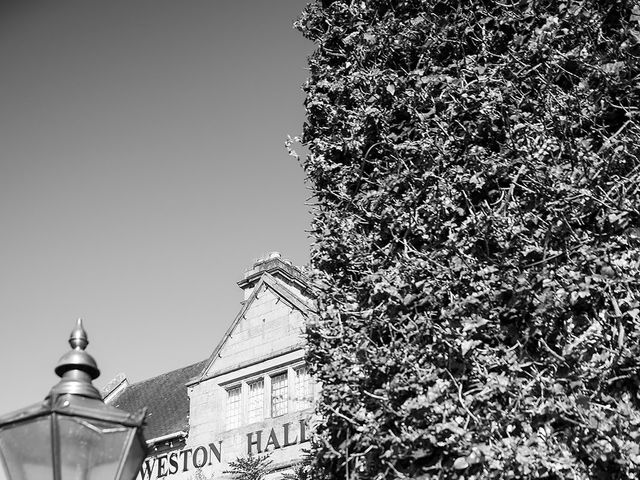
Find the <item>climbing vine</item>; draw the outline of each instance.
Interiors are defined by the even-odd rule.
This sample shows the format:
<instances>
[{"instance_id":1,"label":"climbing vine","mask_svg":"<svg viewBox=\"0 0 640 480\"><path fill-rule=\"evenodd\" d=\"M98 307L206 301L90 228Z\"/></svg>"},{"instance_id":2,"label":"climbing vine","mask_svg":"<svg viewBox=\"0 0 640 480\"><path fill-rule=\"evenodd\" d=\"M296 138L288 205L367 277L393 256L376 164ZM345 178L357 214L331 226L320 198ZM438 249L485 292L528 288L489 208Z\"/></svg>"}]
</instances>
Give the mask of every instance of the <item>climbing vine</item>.
<instances>
[{"instance_id":1,"label":"climbing vine","mask_svg":"<svg viewBox=\"0 0 640 480\"><path fill-rule=\"evenodd\" d=\"M317 0L306 7L295 26L316 45L305 86L307 115L302 141L309 153L301 160L315 198L311 267L318 298L318 318L308 324L308 360L323 388L313 452L313 470L318 478L605 478L638 479L640 462L640 6L634 0L367 0Z\"/></svg>"}]
</instances>

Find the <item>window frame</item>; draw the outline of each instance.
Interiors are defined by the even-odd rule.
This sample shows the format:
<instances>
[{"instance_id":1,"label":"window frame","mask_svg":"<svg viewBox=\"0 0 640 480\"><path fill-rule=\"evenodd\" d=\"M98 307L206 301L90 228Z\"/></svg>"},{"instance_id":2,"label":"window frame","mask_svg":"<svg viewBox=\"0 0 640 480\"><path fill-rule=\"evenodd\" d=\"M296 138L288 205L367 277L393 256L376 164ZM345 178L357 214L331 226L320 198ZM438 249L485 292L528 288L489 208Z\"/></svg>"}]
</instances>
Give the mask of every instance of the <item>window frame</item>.
<instances>
[{"instance_id":1,"label":"window frame","mask_svg":"<svg viewBox=\"0 0 640 480\"><path fill-rule=\"evenodd\" d=\"M301 411L313 407L314 397L314 392L312 378L309 372L309 367L305 362L291 367L293 379L292 392L291 399L293 403L293 407L292 411ZM304 396L299 396L300 391L299 384L300 377L297 373L303 370L305 371L304 388Z\"/></svg>"},{"instance_id":2,"label":"window frame","mask_svg":"<svg viewBox=\"0 0 640 480\"><path fill-rule=\"evenodd\" d=\"M289 405L288 405L291 399L290 391L289 372L289 368L277 372L269 374L271 380L270 382L271 386L269 398L269 406L270 418L276 418L285 415L290 412ZM280 399L278 403L278 407L283 407L284 411L280 412L275 412L276 402L274 384L274 379L278 377L284 377L284 386L278 385L278 392L284 392L284 399Z\"/></svg>"},{"instance_id":3,"label":"window frame","mask_svg":"<svg viewBox=\"0 0 640 480\"><path fill-rule=\"evenodd\" d=\"M243 414L243 389L241 383L238 383L225 387L226 397L225 427L226 430L230 430L242 426ZM231 392L235 391L238 391L238 400L233 402L234 408L236 403L238 407L233 409L235 410L234 418L235 422L231 426L231 404L232 406L231 397Z\"/></svg>"},{"instance_id":4,"label":"window frame","mask_svg":"<svg viewBox=\"0 0 640 480\"><path fill-rule=\"evenodd\" d=\"M266 383L263 375L246 381L247 389L246 423L249 424L265 420L265 397ZM252 412L254 411L252 408L252 395L251 390L252 386L256 385L261 384L262 388L260 394L260 399L255 410L260 412L258 416L260 418L252 418Z\"/></svg>"},{"instance_id":5,"label":"window frame","mask_svg":"<svg viewBox=\"0 0 640 480\"><path fill-rule=\"evenodd\" d=\"M226 395L224 431L228 431L241 427L305 410L313 407L315 400L315 382L313 376L309 372L309 368L306 362L298 360L275 368L227 382L220 386L225 390ZM231 392L239 392L239 399L234 402L236 411L233 423L230 423L230 397ZM306 377L303 388L304 398L297 398L300 388L298 384L300 378L298 372L306 369ZM254 401L252 394L252 386L262 383L261 401ZM262 407L261 414L257 414L260 403ZM282 378L283 382L276 379Z\"/></svg>"}]
</instances>

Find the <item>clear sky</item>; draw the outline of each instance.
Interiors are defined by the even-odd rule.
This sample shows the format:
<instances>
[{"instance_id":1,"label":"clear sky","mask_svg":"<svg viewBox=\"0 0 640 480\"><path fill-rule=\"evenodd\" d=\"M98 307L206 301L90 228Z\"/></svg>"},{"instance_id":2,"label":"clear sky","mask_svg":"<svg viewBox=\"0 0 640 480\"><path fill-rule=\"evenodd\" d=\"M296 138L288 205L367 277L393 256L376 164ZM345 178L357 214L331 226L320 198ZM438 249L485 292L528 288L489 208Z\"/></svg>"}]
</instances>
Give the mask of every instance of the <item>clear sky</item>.
<instances>
[{"instance_id":1,"label":"clear sky","mask_svg":"<svg viewBox=\"0 0 640 480\"><path fill-rule=\"evenodd\" d=\"M308 263L309 211L302 167L283 148L287 135L299 135L304 119L302 84L307 76L306 59L314 46L292 28L292 22L307 2L303 0L0 0L0 382L0 415L41 400L57 380L52 368L68 348L67 340L77 318L82 316L91 342L88 348L103 372L95 383L99 388L121 371L134 382L207 358L240 308L242 293L236 283L255 259L275 249L297 265Z\"/></svg>"}]
</instances>

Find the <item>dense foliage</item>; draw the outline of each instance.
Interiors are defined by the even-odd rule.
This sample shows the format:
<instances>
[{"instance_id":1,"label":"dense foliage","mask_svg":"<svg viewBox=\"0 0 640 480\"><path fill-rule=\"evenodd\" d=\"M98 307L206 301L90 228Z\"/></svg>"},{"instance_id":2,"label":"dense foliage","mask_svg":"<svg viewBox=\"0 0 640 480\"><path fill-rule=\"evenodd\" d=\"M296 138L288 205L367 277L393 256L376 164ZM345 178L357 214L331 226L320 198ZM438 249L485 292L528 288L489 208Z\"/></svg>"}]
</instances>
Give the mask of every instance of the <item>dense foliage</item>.
<instances>
[{"instance_id":1,"label":"dense foliage","mask_svg":"<svg viewBox=\"0 0 640 480\"><path fill-rule=\"evenodd\" d=\"M295 26L317 46L309 61L310 77L305 85L307 117L302 140L309 152L302 162L315 197L312 258L313 280L318 289L319 318L308 325L308 359L323 386L314 454L316 475L334 478L607 478L638 479L640 467L640 76L640 6L635 0L318 0L307 6Z\"/></svg>"},{"instance_id":2,"label":"dense foliage","mask_svg":"<svg viewBox=\"0 0 640 480\"><path fill-rule=\"evenodd\" d=\"M292 465L291 472L283 473L282 480L312 480L313 476L311 470L312 457L309 451L303 448L301 461L299 463Z\"/></svg>"},{"instance_id":3,"label":"dense foliage","mask_svg":"<svg viewBox=\"0 0 640 480\"><path fill-rule=\"evenodd\" d=\"M311 466L300 463L300 464L293 465L291 472L287 472L282 475L281 480L310 480L312 477L310 472Z\"/></svg>"}]
</instances>

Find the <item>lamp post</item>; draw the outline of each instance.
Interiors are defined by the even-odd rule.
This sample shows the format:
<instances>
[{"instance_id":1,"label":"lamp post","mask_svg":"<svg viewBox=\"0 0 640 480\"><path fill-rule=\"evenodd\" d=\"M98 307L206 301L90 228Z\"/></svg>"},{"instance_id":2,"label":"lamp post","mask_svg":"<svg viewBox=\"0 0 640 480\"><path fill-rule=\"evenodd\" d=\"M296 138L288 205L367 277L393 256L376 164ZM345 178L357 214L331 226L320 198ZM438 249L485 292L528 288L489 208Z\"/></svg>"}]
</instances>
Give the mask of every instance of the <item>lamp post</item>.
<instances>
[{"instance_id":1,"label":"lamp post","mask_svg":"<svg viewBox=\"0 0 640 480\"><path fill-rule=\"evenodd\" d=\"M146 445L141 432L145 411L131 414L105 404L96 388L90 383L101 374L95 361L85 350L89 340L79 319L68 341L72 349L61 358L54 371L62 379L53 387L44 401L0 418L0 480L5 475L8 480L132 480L138 472L146 454Z\"/></svg>"}]
</instances>

